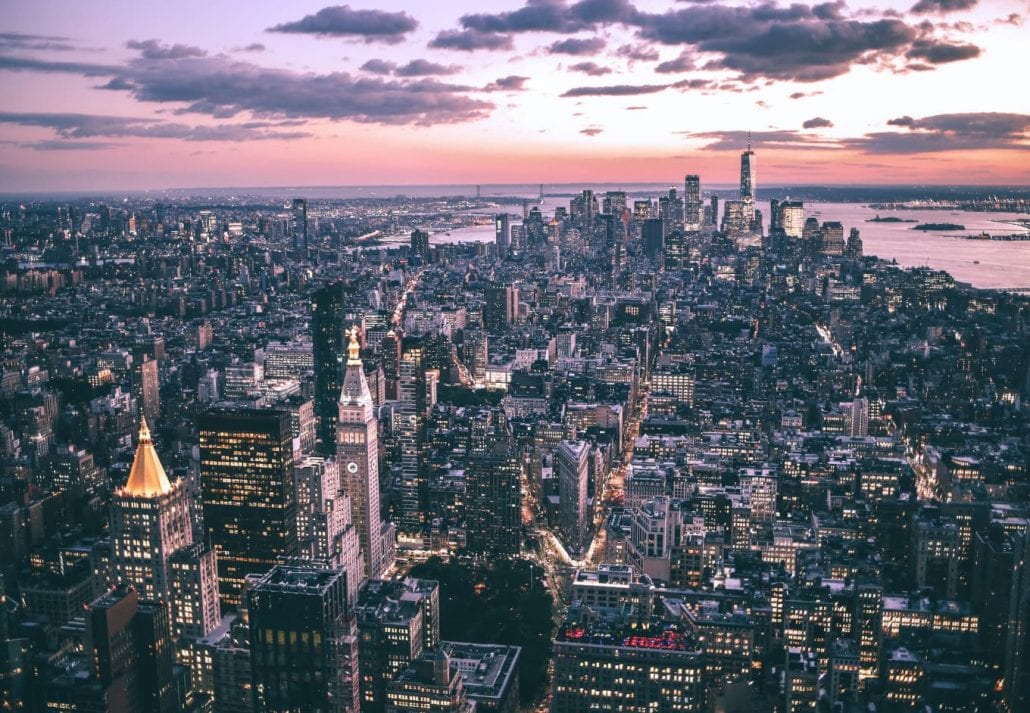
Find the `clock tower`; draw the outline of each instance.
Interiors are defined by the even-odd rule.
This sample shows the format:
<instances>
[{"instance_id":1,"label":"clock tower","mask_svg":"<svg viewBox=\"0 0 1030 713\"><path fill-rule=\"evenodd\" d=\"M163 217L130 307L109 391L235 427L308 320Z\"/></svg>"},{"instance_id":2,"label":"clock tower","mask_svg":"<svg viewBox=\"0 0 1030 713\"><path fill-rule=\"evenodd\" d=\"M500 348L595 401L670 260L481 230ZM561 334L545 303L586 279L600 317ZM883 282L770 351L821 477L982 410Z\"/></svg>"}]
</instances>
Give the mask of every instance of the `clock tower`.
<instances>
[{"instance_id":1,"label":"clock tower","mask_svg":"<svg viewBox=\"0 0 1030 713\"><path fill-rule=\"evenodd\" d=\"M337 460L340 468L341 486L350 498L354 524L357 529L366 576L373 579L381 578L386 566L383 554L383 525L380 515L380 502L378 464L378 425L369 388L363 371L356 325L349 333L348 359L338 406L337 439Z\"/></svg>"}]
</instances>

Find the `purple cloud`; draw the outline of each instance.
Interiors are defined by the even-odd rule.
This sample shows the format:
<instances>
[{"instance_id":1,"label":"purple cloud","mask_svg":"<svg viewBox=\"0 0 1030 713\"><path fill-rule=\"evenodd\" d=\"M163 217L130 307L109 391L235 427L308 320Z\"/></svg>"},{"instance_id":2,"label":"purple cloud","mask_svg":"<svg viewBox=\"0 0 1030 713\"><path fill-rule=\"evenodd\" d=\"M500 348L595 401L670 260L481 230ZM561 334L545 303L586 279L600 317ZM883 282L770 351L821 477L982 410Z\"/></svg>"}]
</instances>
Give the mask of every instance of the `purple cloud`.
<instances>
[{"instance_id":1,"label":"purple cloud","mask_svg":"<svg viewBox=\"0 0 1030 713\"><path fill-rule=\"evenodd\" d=\"M581 39L573 38L557 41L550 45L547 49L550 54L564 54L576 56L587 55L591 55L603 50L606 44L603 38L595 37Z\"/></svg>"},{"instance_id":2,"label":"purple cloud","mask_svg":"<svg viewBox=\"0 0 1030 713\"><path fill-rule=\"evenodd\" d=\"M508 50L513 49L513 42L511 36L492 32L481 32L473 30L458 31L454 30L440 32L429 44L430 48L465 51L486 50Z\"/></svg>"},{"instance_id":3,"label":"purple cloud","mask_svg":"<svg viewBox=\"0 0 1030 713\"><path fill-rule=\"evenodd\" d=\"M803 122L802 126L804 129L825 128L833 127L833 122L822 117L814 117Z\"/></svg>"},{"instance_id":4,"label":"purple cloud","mask_svg":"<svg viewBox=\"0 0 1030 713\"><path fill-rule=\"evenodd\" d=\"M418 22L405 12L389 12L377 10L356 10L347 5L326 7L297 21L285 23L268 28L267 32L310 34L326 37L360 38L366 42L382 42L394 44L402 41L406 35L418 28Z\"/></svg>"},{"instance_id":5,"label":"purple cloud","mask_svg":"<svg viewBox=\"0 0 1030 713\"><path fill-rule=\"evenodd\" d=\"M603 66L591 61L586 62L582 62L570 65L568 69L572 71L579 72L591 76L602 76L613 72L610 68Z\"/></svg>"}]
</instances>

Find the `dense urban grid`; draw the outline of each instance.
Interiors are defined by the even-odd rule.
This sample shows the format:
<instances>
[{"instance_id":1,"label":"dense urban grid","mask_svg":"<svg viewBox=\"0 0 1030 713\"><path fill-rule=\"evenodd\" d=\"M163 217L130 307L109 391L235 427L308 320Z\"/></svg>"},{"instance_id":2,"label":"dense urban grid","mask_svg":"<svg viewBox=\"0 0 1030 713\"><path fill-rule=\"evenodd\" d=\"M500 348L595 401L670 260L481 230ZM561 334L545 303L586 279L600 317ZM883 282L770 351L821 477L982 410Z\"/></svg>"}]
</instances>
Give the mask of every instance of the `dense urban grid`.
<instances>
[{"instance_id":1,"label":"dense urban grid","mask_svg":"<svg viewBox=\"0 0 1030 713\"><path fill-rule=\"evenodd\" d=\"M3 265L0 282L0 562L0 709L22 711L584 712L1029 711L1030 484L1030 303L1020 294L975 290L929 268L905 269L864 253L860 227L810 215L796 198L757 203L756 152L741 154L739 191L720 199L695 176L651 199L585 190L547 212L538 201L474 197L280 201L247 197L11 201L0 206ZM487 223L494 241L450 242L448 232Z\"/></svg>"}]
</instances>

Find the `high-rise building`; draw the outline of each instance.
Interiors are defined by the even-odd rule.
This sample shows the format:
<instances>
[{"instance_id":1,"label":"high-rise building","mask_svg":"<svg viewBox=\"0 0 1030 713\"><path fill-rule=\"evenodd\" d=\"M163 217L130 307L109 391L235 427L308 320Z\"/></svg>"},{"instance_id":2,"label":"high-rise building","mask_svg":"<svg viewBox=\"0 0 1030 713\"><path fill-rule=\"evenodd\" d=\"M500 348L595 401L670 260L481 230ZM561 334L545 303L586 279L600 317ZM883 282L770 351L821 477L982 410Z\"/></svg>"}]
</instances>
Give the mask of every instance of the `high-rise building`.
<instances>
[{"instance_id":1,"label":"high-rise building","mask_svg":"<svg viewBox=\"0 0 1030 713\"><path fill-rule=\"evenodd\" d=\"M469 457L466 473L466 511L467 515L466 548L472 553L494 557L516 556L519 552L521 539L520 483L521 469L520 461L503 436L494 429L486 429L491 444L484 442L481 448L475 447ZM482 427L489 418L475 418L473 428Z\"/></svg>"},{"instance_id":2,"label":"high-rise building","mask_svg":"<svg viewBox=\"0 0 1030 713\"><path fill-rule=\"evenodd\" d=\"M581 441L562 441L554 452L555 469L557 473L559 492L559 534L566 549L573 555L578 555L585 545L591 522L588 500L589 470L589 444Z\"/></svg>"},{"instance_id":3,"label":"high-rise building","mask_svg":"<svg viewBox=\"0 0 1030 713\"><path fill-rule=\"evenodd\" d=\"M439 623L439 583L433 580L407 578L402 581L370 580L361 592L355 609L359 638L359 654L362 704L360 709L365 713L378 713L384 710L386 686L393 677L426 651L432 651L440 644Z\"/></svg>"},{"instance_id":4,"label":"high-rise building","mask_svg":"<svg viewBox=\"0 0 1030 713\"><path fill-rule=\"evenodd\" d=\"M787 237L798 239L802 237L805 222L804 209L804 204L800 201L784 201L779 204L779 224Z\"/></svg>"},{"instance_id":5,"label":"high-rise building","mask_svg":"<svg viewBox=\"0 0 1030 713\"><path fill-rule=\"evenodd\" d=\"M506 214L497 214L495 217L495 246L497 257L504 258L510 254L511 246L511 234L510 215Z\"/></svg>"},{"instance_id":6,"label":"high-rise building","mask_svg":"<svg viewBox=\"0 0 1030 713\"><path fill-rule=\"evenodd\" d=\"M971 600L982 621L981 630L987 659L996 672L995 678L1001 681L1001 709L1010 713L1026 710L1030 702L1030 666L1027 662L1030 655L1030 638L1027 631L1030 618L1030 567L1027 536L1025 532L1007 532L1001 525L993 525L984 532L976 533L974 543L974 569Z\"/></svg>"},{"instance_id":7,"label":"high-rise building","mask_svg":"<svg viewBox=\"0 0 1030 713\"><path fill-rule=\"evenodd\" d=\"M337 463L342 470L341 479L343 490L349 497L354 524L357 531L364 564L364 572L349 575L374 578L381 576L386 566L382 545L383 525L380 512L378 424L374 411L372 398L363 370L356 326L350 332L346 369L338 399L337 444Z\"/></svg>"},{"instance_id":8,"label":"high-rise building","mask_svg":"<svg viewBox=\"0 0 1030 713\"><path fill-rule=\"evenodd\" d=\"M703 220L703 205L701 197L700 178L698 175L686 175L685 180L684 203L684 220L683 229L689 232L699 231Z\"/></svg>"},{"instance_id":9,"label":"high-rise building","mask_svg":"<svg viewBox=\"0 0 1030 713\"><path fill-rule=\"evenodd\" d=\"M133 367L133 394L136 398L140 414L152 426L156 425L160 417L160 395L158 361L144 357L142 360L135 363Z\"/></svg>"},{"instance_id":10,"label":"high-rise building","mask_svg":"<svg viewBox=\"0 0 1030 713\"><path fill-rule=\"evenodd\" d=\"M248 574L264 575L280 557L294 557L297 553L296 503L294 497L294 467L289 412L273 409L257 409L226 406L212 408L200 415L198 422L200 437L200 470L204 523L208 537L217 552L220 590L223 602L234 605L239 603L244 581Z\"/></svg>"},{"instance_id":11,"label":"high-rise building","mask_svg":"<svg viewBox=\"0 0 1030 713\"><path fill-rule=\"evenodd\" d=\"M317 439L320 453L327 456L335 454L337 406L343 379L346 341L345 313L348 300L343 282L335 282L324 287L314 293L311 304L312 314L312 344L313 352L315 416L317 423Z\"/></svg>"},{"instance_id":12,"label":"high-rise building","mask_svg":"<svg viewBox=\"0 0 1030 713\"><path fill-rule=\"evenodd\" d=\"M483 320L484 325L489 331L496 332L503 331L509 325L514 322L518 314L519 291L516 286L492 285L486 288L484 293Z\"/></svg>"},{"instance_id":13,"label":"high-rise building","mask_svg":"<svg viewBox=\"0 0 1030 713\"><path fill-rule=\"evenodd\" d=\"M358 645L354 615L348 605L346 578L350 574L342 570L295 564L276 565L248 591L247 606L250 625L251 659L255 710L275 712L309 711L313 713L345 713L359 710Z\"/></svg>"},{"instance_id":14,"label":"high-rise building","mask_svg":"<svg viewBox=\"0 0 1030 713\"><path fill-rule=\"evenodd\" d=\"M823 243L822 248L823 254L833 256L840 256L844 254L845 248L844 227L839 221L829 221L822 224Z\"/></svg>"},{"instance_id":15,"label":"high-rise building","mask_svg":"<svg viewBox=\"0 0 1030 713\"><path fill-rule=\"evenodd\" d=\"M863 257L863 245L859 229L851 227L844 253L846 257L853 259L859 259Z\"/></svg>"},{"instance_id":16,"label":"high-rise building","mask_svg":"<svg viewBox=\"0 0 1030 713\"><path fill-rule=\"evenodd\" d=\"M309 455L295 464L295 486L297 506L298 550L301 558L326 563L333 567L343 567L348 573L348 594L350 603L355 601L365 570L357 528L353 524L350 496L342 485L337 460Z\"/></svg>"},{"instance_id":17,"label":"high-rise building","mask_svg":"<svg viewBox=\"0 0 1030 713\"><path fill-rule=\"evenodd\" d=\"M751 148L750 135L747 149L741 154L740 177L740 199L744 206L744 218L749 225L754 219L756 200L756 157L754 152Z\"/></svg>"},{"instance_id":18,"label":"high-rise building","mask_svg":"<svg viewBox=\"0 0 1030 713\"><path fill-rule=\"evenodd\" d=\"M307 205L305 199L299 198L295 198L292 202L292 228L294 249L307 251L308 243Z\"/></svg>"},{"instance_id":19,"label":"high-rise building","mask_svg":"<svg viewBox=\"0 0 1030 713\"><path fill-rule=\"evenodd\" d=\"M402 338L392 328L384 336L380 345L384 382L384 395L386 400L394 400L398 398L397 394L400 362L402 353Z\"/></svg>"},{"instance_id":20,"label":"high-rise building","mask_svg":"<svg viewBox=\"0 0 1030 713\"><path fill-rule=\"evenodd\" d=\"M385 697L387 713L421 713L426 710L435 713L475 713L478 709L475 702L468 699L464 686L464 679L451 665L450 658L443 649L425 652L397 675L387 686Z\"/></svg>"},{"instance_id":21,"label":"high-rise building","mask_svg":"<svg viewBox=\"0 0 1030 713\"><path fill-rule=\"evenodd\" d=\"M488 361L489 338L487 332L480 330L466 330L464 336L462 361L474 382L481 385L485 378Z\"/></svg>"},{"instance_id":22,"label":"high-rise building","mask_svg":"<svg viewBox=\"0 0 1030 713\"><path fill-rule=\"evenodd\" d=\"M177 656L180 661L188 661L188 643L204 638L218 627L220 620L220 611L217 560L213 548L198 542L181 549L170 558L171 601L171 627L173 639L178 643Z\"/></svg>"},{"instance_id":23,"label":"high-rise building","mask_svg":"<svg viewBox=\"0 0 1030 713\"><path fill-rule=\"evenodd\" d=\"M665 236L663 221L661 218L648 218L643 221L642 228L642 240L644 247L645 255L651 260L659 264L662 258Z\"/></svg>"},{"instance_id":24,"label":"high-rise building","mask_svg":"<svg viewBox=\"0 0 1030 713\"><path fill-rule=\"evenodd\" d=\"M430 237L428 232L416 229L411 233L410 240L411 253L413 257L417 258L420 264L424 265L429 263L430 259Z\"/></svg>"},{"instance_id":25,"label":"high-rise building","mask_svg":"<svg viewBox=\"0 0 1030 713\"><path fill-rule=\"evenodd\" d=\"M405 348L400 364L398 387L398 404L396 410L397 437L400 453L400 479L397 493L397 513L399 530L413 536L421 534L427 513L425 508L428 492L428 476L425 459L425 421L429 403L429 383L424 362L425 352L423 345Z\"/></svg>"},{"instance_id":26,"label":"high-rise building","mask_svg":"<svg viewBox=\"0 0 1030 713\"><path fill-rule=\"evenodd\" d=\"M136 454L125 486L115 490L112 500L111 523L112 549L111 562L116 578L136 588L144 598L169 600L171 592L170 579L170 558L175 552L193 543L188 496L184 480L170 482L153 445L147 422L143 418L140 425Z\"/></svg>"},{"instance_id":27,"label":"high-rise building","mask_svg":"<svg viewBox=\"0 0 1030 713\"><path fill-rule=\"evenodd\" d=\"M156 713L172 713L179 709L173 683L173 654L167 606L159 601L141 601L134 589L127 585L122 585L92 603L86 616L87 640L93 655L94 668L93 675L104 690L108 713L135 713L139 711L152 711Z\"/></svg>"},{"instance_id":28,"label":"high-rise building","mask_svg":"<svg viewBox=\"0 0 1030 713\"><path fill-rule=\"evenodd\" d=\"M616 710L626 713L646 713L650 711L669 713L694 713L704 710L704 658L700 647L681 631L669 626L646 626L613 612L606 620L593 619L588 611L576 621L568 621L558 631L553 646L552 713L587 713L591 711Z\"/></svg>"}]
</instances>

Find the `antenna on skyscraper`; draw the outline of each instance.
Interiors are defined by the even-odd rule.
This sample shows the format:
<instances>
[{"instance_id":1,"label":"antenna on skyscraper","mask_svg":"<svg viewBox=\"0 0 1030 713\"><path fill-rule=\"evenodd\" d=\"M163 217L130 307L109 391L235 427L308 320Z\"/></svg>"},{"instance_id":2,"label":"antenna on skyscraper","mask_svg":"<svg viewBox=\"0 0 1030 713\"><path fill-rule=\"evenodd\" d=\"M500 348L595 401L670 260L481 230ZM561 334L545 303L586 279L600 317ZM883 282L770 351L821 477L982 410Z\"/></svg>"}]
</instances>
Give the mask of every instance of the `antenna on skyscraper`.
<instances>
[{"instance_id":1,"label":"antenna on skyscraper","mask_svg":"<svg viewBox=\"0 0 1030 713\"><path fill-rule=\"evenodd\" d=\"M747 144L747 148L748 152L751 152L751 132L749 128L748 133Z\"/></svg>"}]
</instances>

